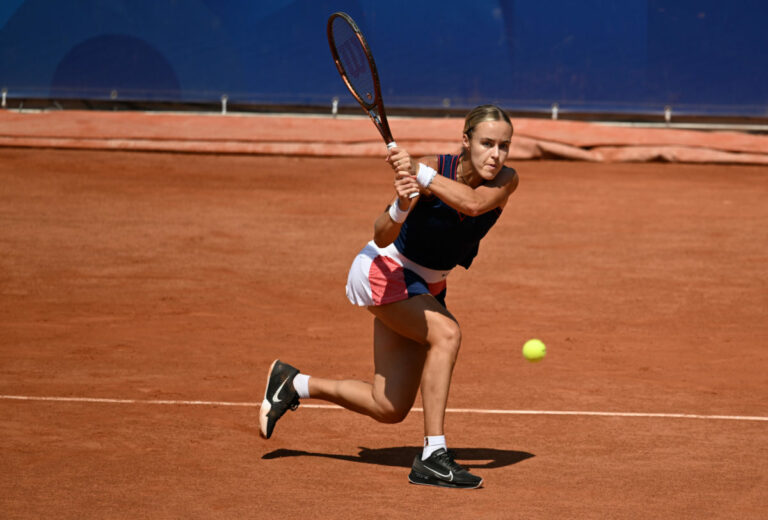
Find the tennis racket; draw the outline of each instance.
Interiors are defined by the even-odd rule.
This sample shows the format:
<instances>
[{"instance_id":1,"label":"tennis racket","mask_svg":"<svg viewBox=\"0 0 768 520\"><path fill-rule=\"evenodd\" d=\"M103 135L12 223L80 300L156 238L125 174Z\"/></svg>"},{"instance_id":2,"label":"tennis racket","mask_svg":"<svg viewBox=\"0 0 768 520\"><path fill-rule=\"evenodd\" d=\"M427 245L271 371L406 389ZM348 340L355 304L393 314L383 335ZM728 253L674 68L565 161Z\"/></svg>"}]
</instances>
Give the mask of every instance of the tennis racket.
<instances>
[{"instance_id":1,"label":"tennis racket","mask_svg":"<svg viewBox=\"0 0 768 520\"><path fill-rule=\"evenodd\" d=\"M327 25L327 34L331 52L338 71L350 92L367 113L389 149L397 146L389 127L381 94L380 82L374 59L369 46L361 31L354 21L347 13L337 12L330 16ZM414 191L409 198L415 198L419 193Z\"/></svg>"},{"instance_id":2,"label":"tennis racket","mask_svg":"<svg viewBox=\"0 0 768 520\"><path fill-rule=\"evenodd\" d=\"M390 150L396 145L389 127L381 94L380 82L375 63L369 46L362 33L352 18L344 12L336 12L330 16L327 26L327 34L331 52L338 71L350 92L368 114Z\"/></svg>"}]
</instances>

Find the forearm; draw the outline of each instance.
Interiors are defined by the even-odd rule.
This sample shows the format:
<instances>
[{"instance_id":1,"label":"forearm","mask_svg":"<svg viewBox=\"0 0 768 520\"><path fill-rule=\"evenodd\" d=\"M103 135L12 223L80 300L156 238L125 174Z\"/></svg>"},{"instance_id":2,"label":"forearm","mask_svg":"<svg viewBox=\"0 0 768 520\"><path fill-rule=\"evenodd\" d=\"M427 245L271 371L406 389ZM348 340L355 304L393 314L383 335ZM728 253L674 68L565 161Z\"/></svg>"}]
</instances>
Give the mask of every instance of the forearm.
<instances>
[{"instance_id":1,"label":"forearm","mask_svg":"<svg viewBox=\"0 0 768 520\"><path fill-rule=\"evenodd\" d=\"M476 216L492 209L493 205L489 204L476 190L466 185L439 175L433 179L429 186L430 191L448 205L465 215Z\"/></svg>"},{"instance_id":2,"label":"forearm","mask_svg":"<svg viewBox=\"0 0 768 520\"><path fill-rule=\"evenodd\" d=\"M387 210L380 214L376 220L374 226L374 241L378 247L385 247L395 241L399 233L405 218L410 210L411 201L407 199L404 201L396 198ZM391 205L397 205L394 209Z\"/></svg>"},{"instance_id":3,"label":"forearm","mask_svg":"<svg viewBox=\"0 0 768 520\"><path fill-rule=\"evenodd\" d=\"M393 222L387 212L383 212L376 220L374 226L374 241L378 247L385 247L393 242L397 237L401 228L401 224Z\"/></svg>"},{"instance_id":4,"label":"forearm","mask_svg":"<svg viewBox=\"0 0 768 520\"><path fill-rule=\"evenodd\" d=\"M449 206L466 215L476 216L486 212L498 206L501 202L500 196L503 195L500 190L483 185L473 188L468 185L437 174L433 168L422 163L418 168L417 181L421 187L430 191Z\"/></svg>"}]
</instances>

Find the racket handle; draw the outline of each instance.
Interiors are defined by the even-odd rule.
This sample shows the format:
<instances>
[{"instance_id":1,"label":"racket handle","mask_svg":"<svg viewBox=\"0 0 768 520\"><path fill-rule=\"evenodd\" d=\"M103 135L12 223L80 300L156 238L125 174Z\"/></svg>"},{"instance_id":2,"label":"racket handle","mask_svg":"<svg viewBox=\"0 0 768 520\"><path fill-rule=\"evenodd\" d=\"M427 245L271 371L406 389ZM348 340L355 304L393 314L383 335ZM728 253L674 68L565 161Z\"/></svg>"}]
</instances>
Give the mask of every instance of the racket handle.
<instances>
[{"instance_id":1,"label":"racket handle","mask_svg":"<svg viewBox=\"0 0 768 520\"><path fill-rule=\"evenodd\" d=\"M390 141L392 142L387 143L387 149L390 150L398 145L395 141ZM414 192L409 195L409 198L413 199L419 195L419 191L415 192Z\"/></svg>"}]
</instances>

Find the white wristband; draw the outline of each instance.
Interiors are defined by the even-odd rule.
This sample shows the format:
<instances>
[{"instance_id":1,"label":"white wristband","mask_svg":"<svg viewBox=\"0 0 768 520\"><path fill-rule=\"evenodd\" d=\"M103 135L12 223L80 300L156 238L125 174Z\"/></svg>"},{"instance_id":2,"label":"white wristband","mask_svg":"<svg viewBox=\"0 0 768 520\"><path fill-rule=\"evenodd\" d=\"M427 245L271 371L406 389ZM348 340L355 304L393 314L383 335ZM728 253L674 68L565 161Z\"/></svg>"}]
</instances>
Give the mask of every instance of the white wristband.
<instances>
[{"instance_id":1,"label":"white wristband","mask_svg":"<svg viewBox=\"0 0 768 520\"><path fill-rule=\"evenodd\" d=\"M394 222L399 223L403 223L406 219L409 213L410 209L404 211L400 209L398 199L394 199L396 200L390 205L388 213L390 217Z\"/></svg>"},{"instance_id":2,"label":"white wristband","mask_svg":"<svg viewBox=\"0 0 768 520\"><path fill-rule=\"evenodd\" d=\"M430 167L422 163L419 163L419 169L416 178L417 182L421 187L426 189L431 183L434 178L437 174L437 171Z\"/></svg>"}]
</instances>

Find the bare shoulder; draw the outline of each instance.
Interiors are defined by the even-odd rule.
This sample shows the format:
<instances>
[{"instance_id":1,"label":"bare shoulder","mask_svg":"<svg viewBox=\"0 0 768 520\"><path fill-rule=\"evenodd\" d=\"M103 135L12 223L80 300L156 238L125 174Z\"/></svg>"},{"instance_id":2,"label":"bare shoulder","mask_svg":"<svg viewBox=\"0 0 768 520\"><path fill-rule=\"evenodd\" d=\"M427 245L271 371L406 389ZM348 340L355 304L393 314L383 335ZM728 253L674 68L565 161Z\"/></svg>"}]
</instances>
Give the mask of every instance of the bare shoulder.
<instances>
[{"instance_id":1,"label":"bare shoulder","mask_svg":"<svg viewBox=\"0 0 768 520\"><path fill-rule=\"evenodd\" d=\"M506 188L510 194L517 188L519 181L518 175L515 169L510 167L504 166L497 175L493 182L494 185Z\"/></svg>"}]
</instances>

